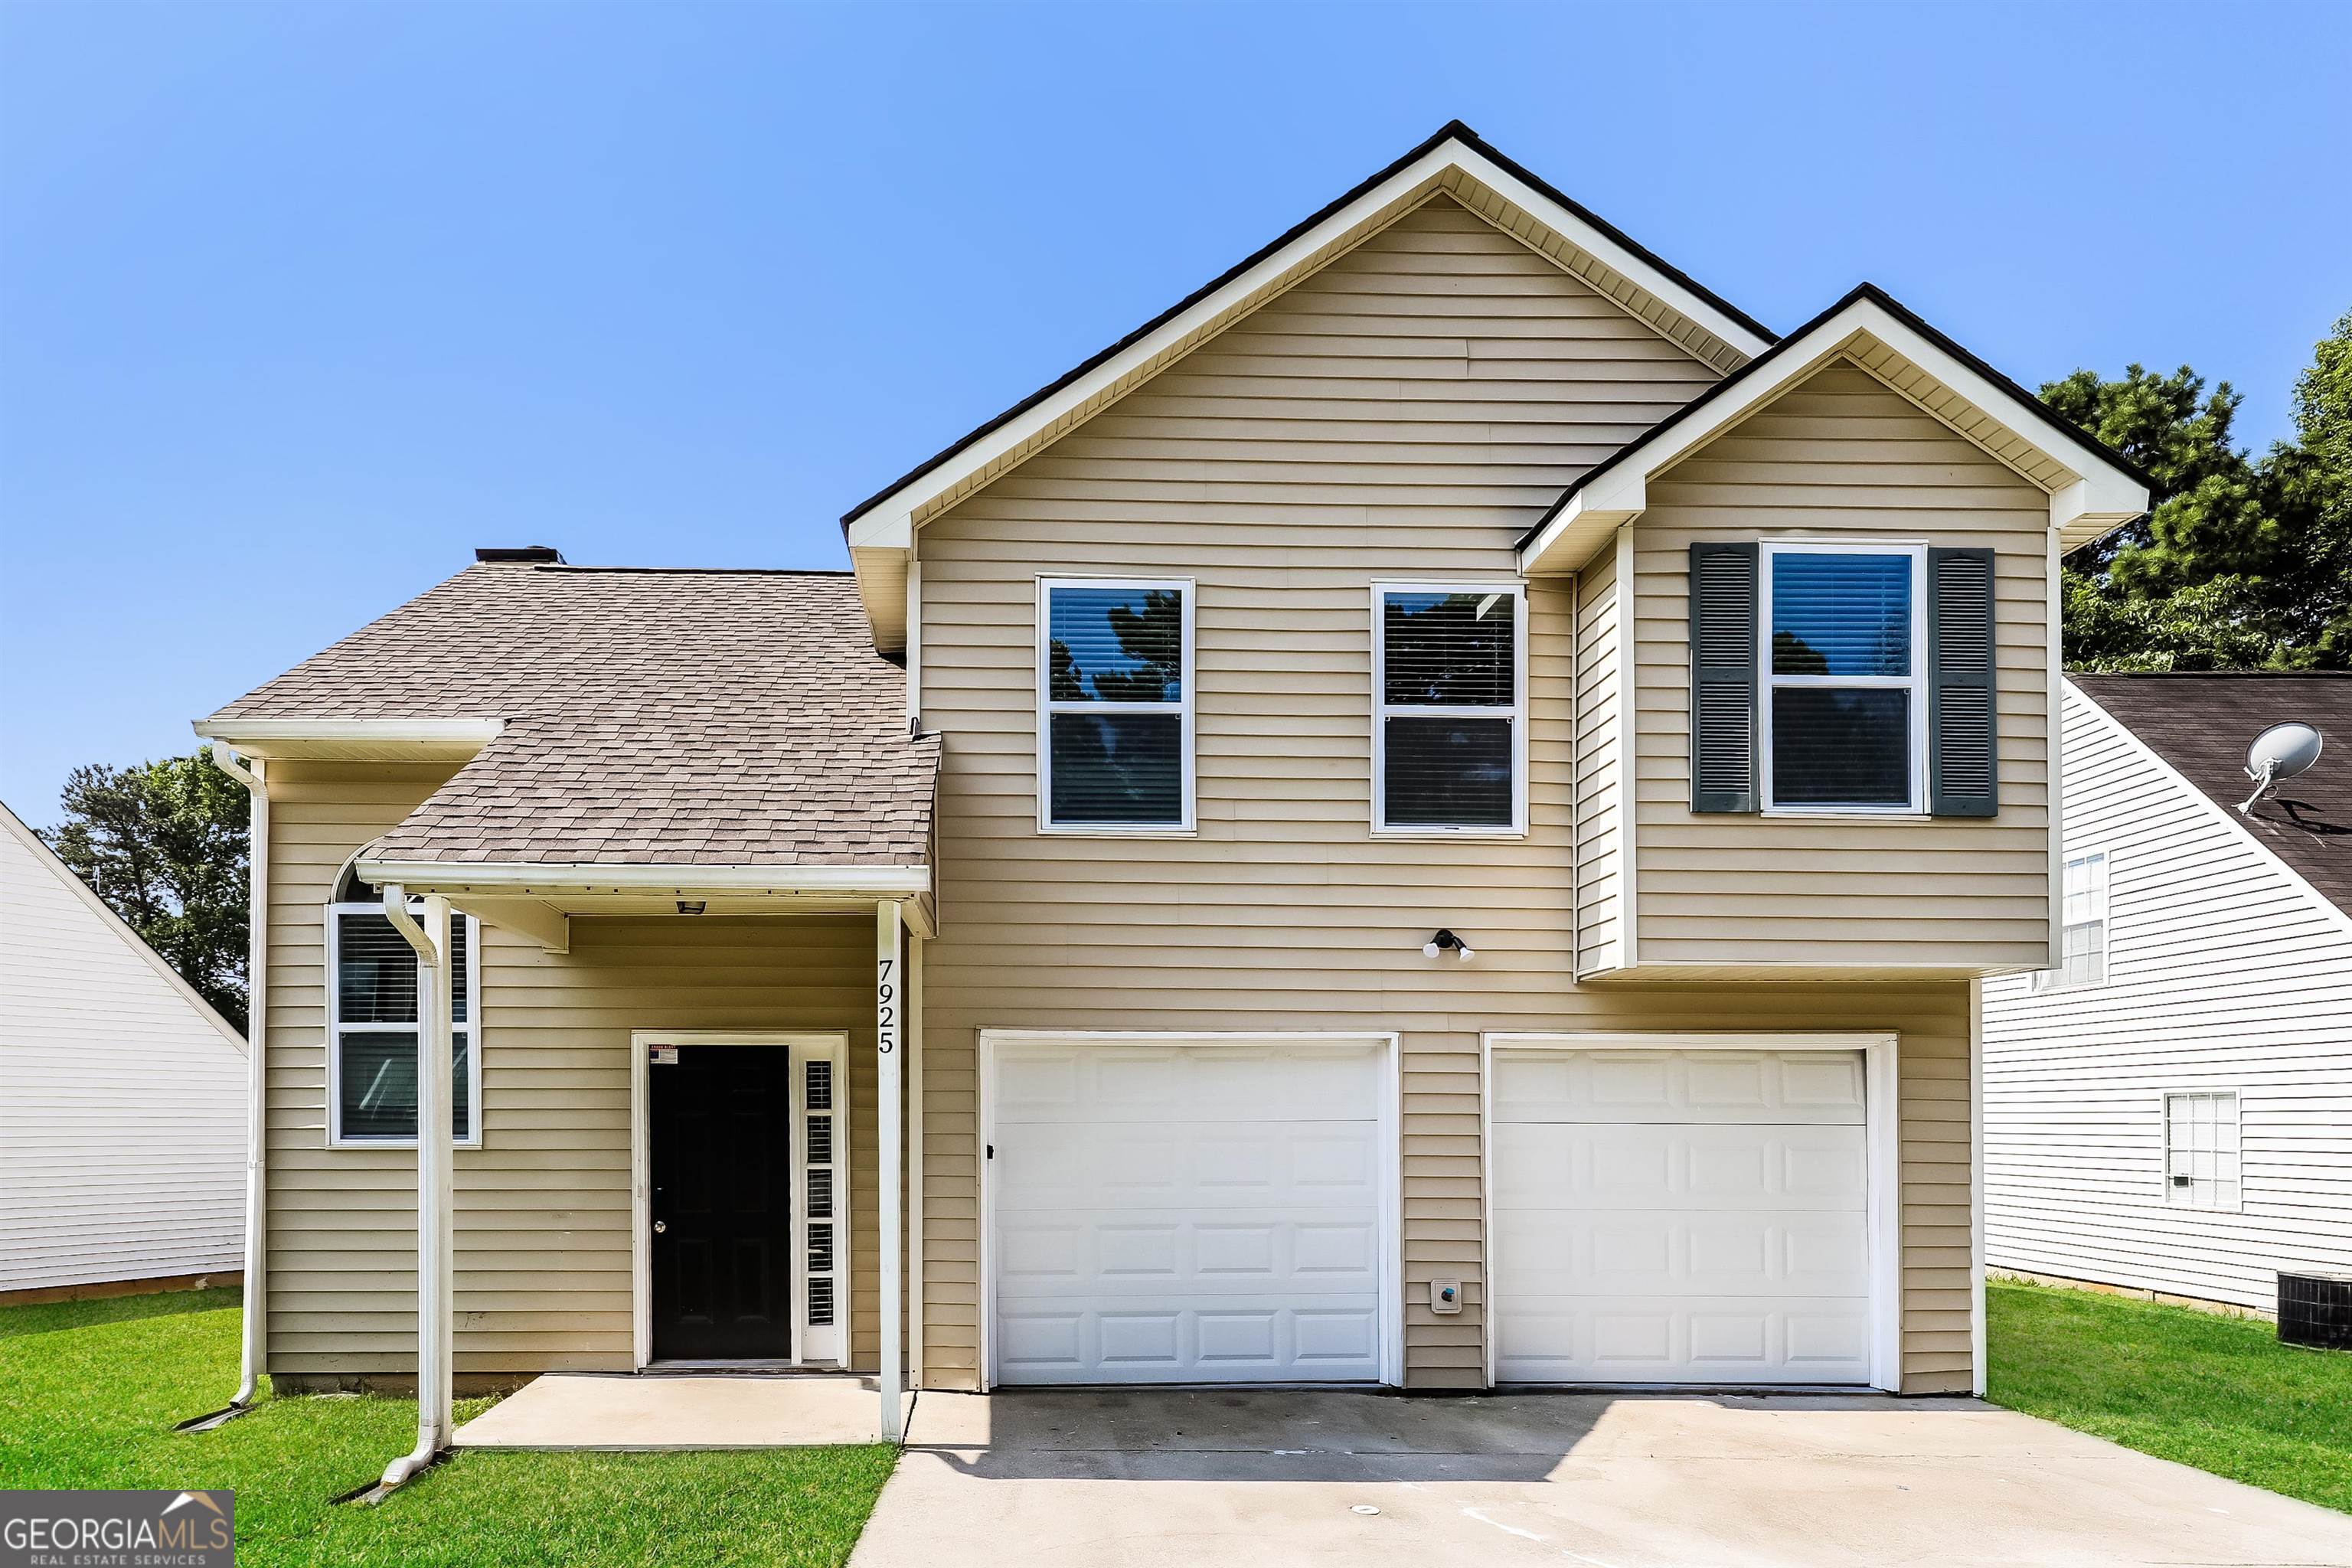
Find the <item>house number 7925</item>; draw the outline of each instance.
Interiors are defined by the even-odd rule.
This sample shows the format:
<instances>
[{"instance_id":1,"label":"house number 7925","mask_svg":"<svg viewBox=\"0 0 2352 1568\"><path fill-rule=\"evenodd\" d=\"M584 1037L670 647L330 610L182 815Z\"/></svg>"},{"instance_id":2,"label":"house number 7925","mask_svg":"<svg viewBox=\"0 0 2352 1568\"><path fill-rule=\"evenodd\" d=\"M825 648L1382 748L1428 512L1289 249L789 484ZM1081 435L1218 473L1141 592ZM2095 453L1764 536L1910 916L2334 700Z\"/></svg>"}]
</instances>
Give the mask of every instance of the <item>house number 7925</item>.
<instances>
[{"instance_id":1,"label":"house number 7925","mask_svg":"<svg viewBox=\"0 0 2352 1568\"><path fill-rule=\"evenodd\" d=\"M877 990L877 1053L888 1055L895 1049L896 1029L895 988L890 978L895 961L887 957L878 960Z\"/></svg>"}]
</instances>

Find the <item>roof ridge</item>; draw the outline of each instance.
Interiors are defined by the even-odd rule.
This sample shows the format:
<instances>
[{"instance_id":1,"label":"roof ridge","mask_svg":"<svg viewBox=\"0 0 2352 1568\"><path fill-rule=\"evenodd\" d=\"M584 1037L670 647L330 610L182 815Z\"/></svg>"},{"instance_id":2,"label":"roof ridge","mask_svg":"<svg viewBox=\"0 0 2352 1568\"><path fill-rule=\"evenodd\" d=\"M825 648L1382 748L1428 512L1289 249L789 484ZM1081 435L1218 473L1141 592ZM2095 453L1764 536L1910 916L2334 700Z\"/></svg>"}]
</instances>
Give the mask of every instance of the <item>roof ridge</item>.
<instances>
[{"instance_id":1,"label":"roof ridge","mask_svg":"<svg viewBox=\"0 0 2352 1568\"><path fill-rule=\"evenodd\" d=\"M578 564L561 563L534 564L533 571L555 574L612 574L852 577L855 574L846 568L775 568Z\"/></svg>"}]
</instances>

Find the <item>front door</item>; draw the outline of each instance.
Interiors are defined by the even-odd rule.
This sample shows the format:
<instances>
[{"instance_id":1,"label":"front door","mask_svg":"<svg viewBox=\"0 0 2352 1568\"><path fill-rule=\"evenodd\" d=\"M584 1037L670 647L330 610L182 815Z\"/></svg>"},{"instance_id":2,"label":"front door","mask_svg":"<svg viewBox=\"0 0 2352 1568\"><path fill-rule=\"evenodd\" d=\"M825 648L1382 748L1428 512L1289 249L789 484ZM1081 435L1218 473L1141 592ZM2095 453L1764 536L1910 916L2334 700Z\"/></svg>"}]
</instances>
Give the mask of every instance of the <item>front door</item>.
<instances>
[{"instance_id":1,"label":"front door","mask_svg":"<svg viewBox=\"0 0 2352 1568\"><path fill-rule=\"evenodd\" d=\"M657 1048L648 1070L652 1351L656 1360L791 1360L792 1343L791 1048L781 1045L687 1045Z\"/></svg>"}]
</instances>

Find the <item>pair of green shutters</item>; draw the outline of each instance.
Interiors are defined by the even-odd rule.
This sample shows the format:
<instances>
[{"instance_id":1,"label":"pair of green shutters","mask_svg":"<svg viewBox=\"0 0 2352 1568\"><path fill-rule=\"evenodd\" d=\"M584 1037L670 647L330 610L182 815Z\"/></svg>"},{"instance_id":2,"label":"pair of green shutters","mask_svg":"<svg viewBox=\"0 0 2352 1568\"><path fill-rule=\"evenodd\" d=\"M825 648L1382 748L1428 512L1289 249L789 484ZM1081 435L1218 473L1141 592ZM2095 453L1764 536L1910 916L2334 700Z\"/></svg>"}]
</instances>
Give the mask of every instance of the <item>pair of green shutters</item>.
<instances>
[{"instance_id":1,"label":"pair of green shutters","mask_svg":"<svg viewBox=\"0 0 2352 1568\"><path fill-rule=\"evenodd\" d=\"M1697 813L1752 813L1760 810L1759 778L1759 545L1751 542L1694 542L1689 549L1691 684L1691 809ZM1930 812L1937 816L1988 817L1997 814L1994 552L1983 548L1930 548L1927 552L1927 722L1928 727Z\"/></svg>"}]
</instances>

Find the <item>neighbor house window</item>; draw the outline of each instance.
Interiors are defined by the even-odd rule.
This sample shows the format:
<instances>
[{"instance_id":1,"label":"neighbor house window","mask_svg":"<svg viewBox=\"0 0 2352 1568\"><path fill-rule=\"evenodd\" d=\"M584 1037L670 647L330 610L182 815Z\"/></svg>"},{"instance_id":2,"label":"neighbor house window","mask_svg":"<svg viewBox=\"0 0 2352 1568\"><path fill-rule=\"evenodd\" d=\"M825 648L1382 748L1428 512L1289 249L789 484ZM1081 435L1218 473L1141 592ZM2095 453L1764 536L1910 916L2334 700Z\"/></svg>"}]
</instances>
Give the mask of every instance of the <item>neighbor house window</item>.
<instances>
[{"instance_id":1,"label":"neighbor house window","mask_svg":"<svg viewBox=\"0 0 2352 1568\"><path fill-rule=\"evenodd\" d=\"M1525 620L1522 590L1517 583L1454 584L1381 584L1373 590L1374 703L1372 816L1377 830L1421 833L1516 833L1525 831Z\"/></svg>"},{"instance_id":2,"label":"neighbor house window","mask_svg":"<svg viewBox=\"0 0 2352 1568\"><path fill-rule=\"evenodd\" d=\"M418 1004L425 972L415 951L385 915L381 889L346 872L327 913L330 1142L340 1144L413 1144L416 1139ZM473 1048L479 1009L477 921L453 910L451 921L453 974L453 1140L472 1146L480 1142L474 1110L479 1096L479 1053ZM422 914L423 900L410 900L411 911Z\"/></svg>"},{"instance_id":3,"label":"neighbor house window","mask_svg":"<svg viewBox=\"0 0 2352 1568\"><path fill-rule=\"evenodd\" d=\"M2063 871L2061 963L2057 968L2035 973L2032 987L2037 993L2104 984L2107 973L2108 868L2105 852L2092 851L2067 856Z\"/></svg>"},{"instance_id":4,"label":"neighbor house window","mask_svg":"<svg viewBox=\"0 0 2352 1568\"><path fill-rule=\"evenodd\" d=\"M1759 661L1768 684L1761 712L1763 805L1766 810L1898 812L1925 810L1927 750L1925 741L1923 658L1926 552L1921 547L1769 542L1762 547Z\"/></svg>"},{"instance_id":5,"label":"neighbor house window","mask_svg":"<svg viewBox=\"0 0 2352 1568\"><path fill-rule=\"evenodd\" d=\"M1183 580L1047 579L1040 583L1040 826L1047 831L1185 831L1193 826L1192 584Z\"/></svg>"},{"instance_id":6,"label":"neighbor house window","mask_svg":"<svg viewBox=\"0 0 2352 1568\"><path fill-rule=\"evenodd\" d=\"M2172 1205L2232 1211L2241 1209L2241 1147L2239 1101L2235 1091L2168 1092L2163 1098L2166 1157L2166 1200Z\"/></svg>"}]
</instances>

